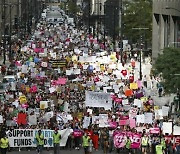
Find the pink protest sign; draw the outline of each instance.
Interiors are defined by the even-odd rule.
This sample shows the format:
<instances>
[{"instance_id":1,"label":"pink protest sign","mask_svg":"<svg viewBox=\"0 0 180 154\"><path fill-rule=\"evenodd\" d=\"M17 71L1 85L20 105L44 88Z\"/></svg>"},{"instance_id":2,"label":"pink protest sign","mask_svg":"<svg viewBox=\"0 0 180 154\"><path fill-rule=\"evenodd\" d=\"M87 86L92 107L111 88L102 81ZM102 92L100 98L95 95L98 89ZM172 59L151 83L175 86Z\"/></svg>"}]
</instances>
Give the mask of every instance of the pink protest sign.
<instances>
[{"instance_id":1,"label":"pink protest sign","mask_svg":"<svg viewBox=\"0 0 180 154\"><path fill-rule=\"evenodd\" d=\"M44 53L44 49L42 48L36 48L35 47L34 52L39 53Z\"/></svg>"},{"instance_id":2,"label":"pink protest sign","mask_svg":"<svg viewBox=\"0 0 180 154\"><path fill-rule=\"evenodd\" d=\"M129 122L128 118L127 120L120 120L119 123L120 126L127 125Z\"/></svg>"},{"instance_id":3,"label":"pink protest sign","mask_svg":"<svg viewBox=\"0 0 180 154\"><path fill-rule=\"evenodd\" d=\"M122 102L122 98L115 98L114 102L115 101L117 103L121 103Z\"/></svg>"},{"instance_id":4,"label":"pink protest sign","mask_svg":"<svg viewBox=\"0 0 180 154\"><path fill-rule=\"evenodd\" d=\"M126 133L122 133L120 132L116 134L113 139L114 139L114 146L117 148L122 148L126 145L126 141L127 137L126 138Z\"/></svg>"},{"instance_id":5,"label":"pink protest sign","mask_svg":"<svg viewBox=\"0 0 180 154\"><path fill-rule=\"evenodd\" d=\"M83 135L82 131L78 130L75 130L73 133L74 138L75 137L79 137L83 136Z\"/></svg>"},{"instance_id":6,"label":"pink protest sign","mask_svg":"<svg viewBox=\"0 0 180 154\"><path fill-rule=\"evenodd\" d=\"M20 61L16 61L15 64L17 66L22 66L22 65Z\"/></svg>"},{"instance_id":7,"label":"pink protest sign","mask_svg":"<svg viewBox=\"0 0 180 154\"><path fill-rule=\"evenodd\" d=\"M36 93L37 91L37 87L38 86L34 85L30 88L30 92L32 93Z\"/></svg>"},{"instance_id":8,"label":"pink protest sign","mask_svg":"<svg viewBox=\"0 0 180 154\"><path fill-rule=\"evenodd\" d=\"M117 123L115 122L109 122L109 127L112 128L116 128L117 127Z\"/></svg>"},{"instance_id":9,"label":"pink protest sign","mask_svg":"<svg viewBox=\"0 0 180 154\"><path fill-rule=\"evenodd\" d=\"M160 128L156 127L157 128L150 128L149 131L151 134L159 134L160 132Z\"/></svg>"},{"instance_id":10,"label":"pink protest sign","mask_svg":"<svg viewBox=\"0 0 180 154\"><path fill-rule=\"evenodd\" d=\"M132 143L131 144L131 148L135 149L139 149L141 144L141 135L139 134L132 133L132 135L130 137Z\"/></svg>"},{"instance_id":11,"label":"pink protest sign","mask_svg":"<svg viewBox=\"0 0 180 154\"><path fill-rule=\"evenodd\" d=\"M130 128L132 128L136 127L136 123L135 119L130 118L129 120L130 126Z\"/></svg>"},{"instance_id":12,"label":"pink protest sign","mask_svg":"<svg viewBox=\"0 0 180 154\"><path fill-rule=\"evenodd\" d=\"M112 100L116 101L114 100L118 97L115 95L111 95Z\"/></svg>"},{"instance_id":13,"label":"pink protest sign","mask_svg":"<svg viewBox=\"0 0 180 154\"><path fill-rule=\"evenodd\" d=\"M138 80L136 82L138 86L138 88L141 88L142 86L142 81Z\"/></svg>"},{"instance_id":14,"label":"pink protest sign","mask_svg":"<svg viewBox=\"0 0 180 154\"><path fill-rule=\"evenodd\" d=\"M66 83L66 78L58 78L58 80L56 82L57 85L65 85Z\"/></svg>"}]
</instances>

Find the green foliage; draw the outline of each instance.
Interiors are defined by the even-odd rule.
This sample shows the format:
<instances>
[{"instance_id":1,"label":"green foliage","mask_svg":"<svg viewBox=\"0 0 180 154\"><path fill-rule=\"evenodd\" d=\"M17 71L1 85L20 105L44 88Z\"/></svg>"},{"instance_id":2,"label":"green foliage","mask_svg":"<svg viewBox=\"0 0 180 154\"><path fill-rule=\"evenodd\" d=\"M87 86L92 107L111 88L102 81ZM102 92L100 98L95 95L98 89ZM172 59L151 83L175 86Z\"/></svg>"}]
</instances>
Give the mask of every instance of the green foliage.
<instances>
[{"instance_id":1,"label":"green foliage","mask_svg":"<svg viewBox=\"0 0 180 154\"><path fill-rule=\"evenodd\" d=\"M162 83L164 86L166 92L169 93L173 93L177 91L177 87L179 90L180 86L180 49L174 48L165 48L163 52L163 54L159 55L154 65L153 66L154 71L154 75L162 74L162 78L164 79L162 82Z\"/></svg>"},{"instance_id":2,"label":"green foliage","mask_svg":"<svg viewBox=\"0 0 180 154\"><path fill-rule=\"evenodd\" d=\"M78 6L76 4L76 0L69 0L68 3L68 10L70 14L76 15L79 10L80 10Z\"/></svg>"},{"instance_id":3,"label":"green foliage","mask_svg":"<svg viewBox=\"0 0 180 154\"><path fill-rule=\"evenodd\" d=\"M124 8L123 25L123 35L126 39L130 40L134 43L135 43L140 40L140 36L142 35L143 36L143 40L147 42L149 44L151 44L152 36L152 0L137 0L127 1L125 0L123 4ZM135 30L131 28L150 28L147 30Z\"/></svg>"}]
</instances>

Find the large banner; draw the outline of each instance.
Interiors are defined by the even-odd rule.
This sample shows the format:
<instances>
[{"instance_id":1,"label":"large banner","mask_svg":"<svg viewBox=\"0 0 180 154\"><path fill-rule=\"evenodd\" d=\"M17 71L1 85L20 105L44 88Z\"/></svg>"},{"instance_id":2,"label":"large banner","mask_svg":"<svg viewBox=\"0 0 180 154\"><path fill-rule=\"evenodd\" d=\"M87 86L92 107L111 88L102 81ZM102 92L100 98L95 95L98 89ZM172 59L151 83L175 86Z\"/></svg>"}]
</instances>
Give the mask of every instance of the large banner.
<instances>
[{"instance_id":1,"label":"large banner","mask_svg":"<svg viewBox=\"0 0 180 154\"><path fill-rule=\"evenodd\" d=\"M117 132L114 136L114 146L117 148L122 148L126 145L127 137L128 136L130 138L131 142L131 147L132 149L136 149L140 148L141 142L141 135L137 133L127 132Z\"/></svg>"},{"instance_id":2,"label":"large banner","mask_svg":"<svg viewBox=\"0 0 180 154\"><path fill-rule=\"evenodd\" d=\"M7 133L9 141L10 147L35 147L37 146L36 135L38 131L39 130L29 129L16 129L14 130L8 131ZM42 130L42 132L44 136L44 147L53 147L53 130ZM65 146L69 135L72 133L72 129L63 129L65 130L60 130L59 132L61 135L60 146Z\"/></svg>"},{"instance_id":3,"label":"large banner","mask_svg":"<svg viewBox=\"0 0 180 154\"><path fill-rule=\"evenodd\" d=\"M86 106L93 107L104 107L106 109L111 109L112 107L112 102L110 94L101 92L98 92L86 91L86 98L85 102Z\"/></svg>"}]
</instances>

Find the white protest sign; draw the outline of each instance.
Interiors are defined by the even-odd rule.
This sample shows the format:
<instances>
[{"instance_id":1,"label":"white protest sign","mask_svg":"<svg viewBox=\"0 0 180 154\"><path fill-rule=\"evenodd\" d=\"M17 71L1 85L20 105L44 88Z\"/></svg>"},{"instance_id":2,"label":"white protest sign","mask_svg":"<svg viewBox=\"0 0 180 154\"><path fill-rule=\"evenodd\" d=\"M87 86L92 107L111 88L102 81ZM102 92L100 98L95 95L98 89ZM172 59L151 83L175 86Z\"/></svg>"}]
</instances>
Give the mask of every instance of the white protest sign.
<instances>
[{"instance_id":1,"label":"white protest sign","mask_svg":"<svg viewBox=\"0 0 180 154\"><path fill-rule=\"evenodd\" d=\"M152 124L153 120L152 122L153 114L151 113L145 113L145 121L144 119L145 123L150 124Z\"/></svg>"},{"instance_id":2,"label":"white protest sign","mask_svg":"<svg viewBox=\"0 0 180 154\"><path fill-rule=\"evenodd\" d=\"M129 112L129 117L131 118L135 118L138 112L138 108L131 108Z\"/></svg>"},{"instance_id":3,"label":"white protest sign","mask_svg":"<svg viewBox=\"0 0 180 154\"><path fill-rule=\"evenodd\" d=\"M163 124L162 128L163 134L169 133L167 134L171 135L172 131L172 122L163 122Z\"/></svg>"},{"instance_id":4,"label":"white protest sign","mask_svg":"<svg viewBox=\"0 0 180 154\"><path fill-rule=\"evenodd\" d=\"M30 125L37 125L37 116L35 115L29 115L28 119L29 118L28 120Z\"/></svg>"},{"instance_id":5,"label":"white protest sign","mask_svg":"<svg viewBox=\"0 0 180 154\"><path fill-rule=\"evenodd\" d=\"M162 114L163 116L162 109L158 109L160 110L155 110L155 119L163 119L163 117Z\"/></svg>"},{"instance_id":6,"label":"white protest sign","mask_svg":"<svg viewBox=\"0 0 180 154\"><path fill-rule=\"evenodd\" d=\"M91 107L104 107L106 109L111 109L112 107L112 100L110 95L111 94L98 92L86 91L86 94L85 105Z\"/></svg>"},{"instance_id":7,"label":"white protest sign","mask_svg":"<svg viewBox=\"0 0 180 154\"><path fill-rule=\"evenodd\" d=\"M134 99L134 105L138 107L139 108L143 107L142 106L142 101L138 99Z\"/></svg>"},{"instance_id":8,"label":"white protest sign","mask_svg":"<svg viewBox=\"0 0 180 154\"><path fill-rule=\"evenodd\" d=\"M83 122L83 128L88 128L89 127L91 118L86 116L85 115Z\"/></svg>"},{"instance_id":9,"label":"white protest sign","mask_svg":"<svg viewBox=\"0 0 180 154\"><path fill-rule=\"evenodd\" d=\"M26 65L22 65L22 67L21 72L25 74L28 73L28 66Z\"/></svg>"},{"instance_id":10,"label":"white protest sign","mask_svg":"<svg viewBox=\"0 0 180 154\"><path fill-rule=\"evenodd\" d=\"M60 145L62 147L66 146L66 144L68 137L73 131L72 129L66 129L58 131L59 132L61 136Z\"/></svg>"},{"instance_id":11,"label":"white protest sign","mask_svg":"<svg viewBox=\"0 0 180 154\"><path fill-rule=\"evenodd\" d=\"M123 105L128 105L129 104L128 99L123 99L122 102Z\"/></svg>"},{"instance_id":12,"label":"white protest sign","mask_svg":"<svg viewBox=\"0 0 180 154\"><path fill-rule=\"evenodd\" d=\"M136 118L136 123L145 123L145 115L143 114L141 115L137 115Z\"/></svg>"},{"instance_id":13,"label":"white protest sign","mask_svg":"<svg viewBox=\"0 0 180 154\"><path fill-rule=\"evenodd\" d=\"M50 87L49 89L50 93L52 93L56 91L56 88L54 87Z\"/></svg>"},{"instance_id":14,"label":"white protest sign","mask_svg":"<svg viewBox=\"0 0 180 154\"><path fill-rule=\"evenodd\" d=\"M164 106L162 106L162 116L168 116L169 108L170 107Z\"/></svg>"},{"instance_id":15,"label":"white protest sign","mask_svg":"<svg viewBox=\"0 0 180 154\"><path fill-rule=\"evenodd\" d=\"M3 123L3 117L4 116L0 115L0 123Z\"/></svg>"},{"instance_id":16,"label":"white protest sign","mask_svg":"<svg viewBox=\"0 0 180 154\"><path fill-rule=\"evenodd\" d=\"M99 127L108 127L108 114L99 114Z\"/></svg>"},{"instance_id":17,"label":"white protest sign","mask_svg":"<svg viewBox=\"0 0 180 154\"><path fill-rule=\"evenodd\" d=\"M173 125L175 126L172 128L174 128L173 135L180 135L180 126Z\"/></svg>"},{"instance_id":18,"label":"white protest sign","mask_svg":"<svg viewBox=\"0 0 180 154\"><path fill-rule=\"evenodd\" d=\"M80 75L80 69L74 69L74 74L78 75L79 73Z\"/></svg>"},{"instance_id":19,"label":"white protest sign","mask_svg":"<svg viewBox=\"0 0 180 154\"><path fill-rule=\"evenodd\" d=\"M99 116L92 116L92 124L99 124Z\"/></svg>"},{"instance_id":20,"label":"white protest sign","mask_svg":"<svg viewBox=\"0 0 180 154\"><path fill-rule=\"evenodd\" d=\"M80 56L79 58L79 62L96 62L96 56Z\"/></svg>"},{"instance_id":21,"label":"white protest sign","mask_svg":"<svg viewBox=\"0 0 180 154\"><path fill-rule=\"evenodd\" d=\"M73 74L73 70L66 70L66 75L70 75Z\"/></svg>"}]
</instances>

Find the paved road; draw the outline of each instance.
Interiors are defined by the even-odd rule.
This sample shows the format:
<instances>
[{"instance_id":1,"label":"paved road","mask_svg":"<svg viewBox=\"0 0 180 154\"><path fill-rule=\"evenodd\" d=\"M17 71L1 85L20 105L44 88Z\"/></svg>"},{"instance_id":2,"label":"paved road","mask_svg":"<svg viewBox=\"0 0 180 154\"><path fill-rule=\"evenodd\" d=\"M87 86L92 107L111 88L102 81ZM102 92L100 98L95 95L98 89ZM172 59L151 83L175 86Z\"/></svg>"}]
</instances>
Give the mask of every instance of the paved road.
<instances>
[{"instance_id":1,"label":"paved road","mask_svg":"<svg viewBox=\"0 0 180 154\"><path fill-rule=\"evenodd\" d=\"M79 150L60 150L60 154L84 154L84 153L83 149ZM33 154L31 153L36 154L38 153L34 150L30 151L24 151L26 150L22 151L18 152L20 151L13 151L6 153L9 154ZM103 154L103 151L101 150L97 151L93 151L92 154ZM49 151L43 151L43 154L53 154L53 151L51 150ZM113 153L107 153L110 154L116 154L116 152L111 152ZM126 152L119 152L122 154L126 154Z\"/></svg>"}]
</instances>

